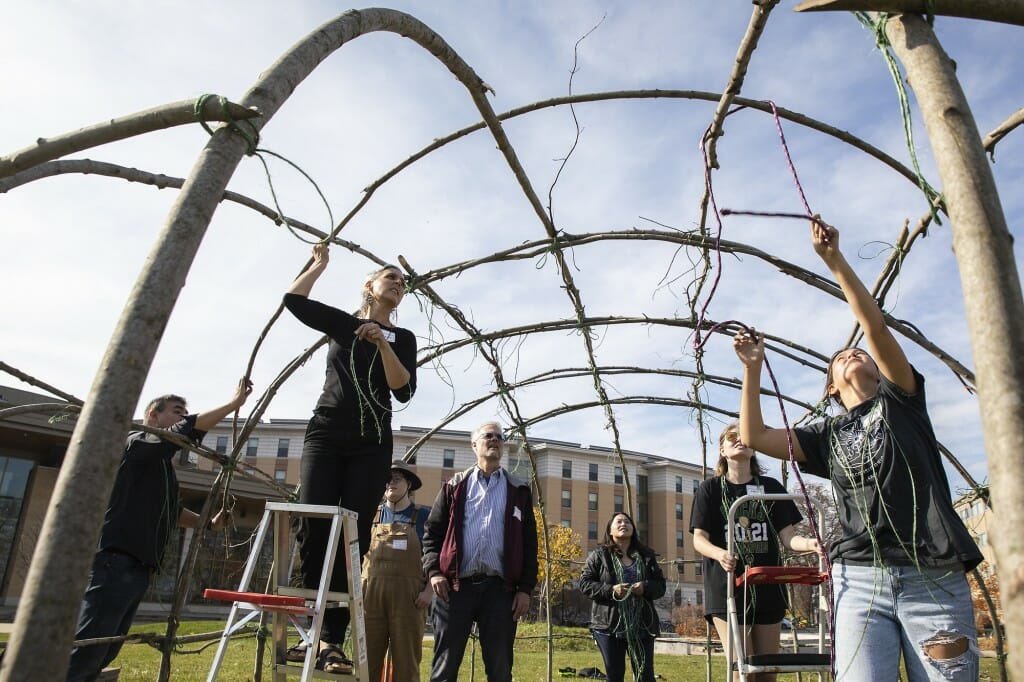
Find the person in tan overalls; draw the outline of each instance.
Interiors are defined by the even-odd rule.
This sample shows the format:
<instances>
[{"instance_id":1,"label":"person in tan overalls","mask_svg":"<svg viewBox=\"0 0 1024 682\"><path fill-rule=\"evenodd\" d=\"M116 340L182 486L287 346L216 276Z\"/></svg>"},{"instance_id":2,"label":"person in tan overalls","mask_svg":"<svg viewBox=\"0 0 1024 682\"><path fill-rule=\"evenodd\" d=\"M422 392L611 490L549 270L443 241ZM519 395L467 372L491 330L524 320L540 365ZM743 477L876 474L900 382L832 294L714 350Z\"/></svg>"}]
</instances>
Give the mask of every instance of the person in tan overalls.
<instances>
[{"instance_id":1,"label":"person in tan overalls","mask_svg":"<svg viewBox=\"0 0 1024 682\"><path fill-rule=\"evenodd\" d=\"M370 547L363 560L362 572L367 652L367 679L376 682L382 679L386 654L390 648L392 664L392 682L418 682L426 614L433 595L423 573L421 563L421 542L429 510L415 505L409 495L423 485L411 466L401 460L395 460L391 466L391 477L387 485L383 501L377 511L372 529Z\"/></svg>"}]
</instances>

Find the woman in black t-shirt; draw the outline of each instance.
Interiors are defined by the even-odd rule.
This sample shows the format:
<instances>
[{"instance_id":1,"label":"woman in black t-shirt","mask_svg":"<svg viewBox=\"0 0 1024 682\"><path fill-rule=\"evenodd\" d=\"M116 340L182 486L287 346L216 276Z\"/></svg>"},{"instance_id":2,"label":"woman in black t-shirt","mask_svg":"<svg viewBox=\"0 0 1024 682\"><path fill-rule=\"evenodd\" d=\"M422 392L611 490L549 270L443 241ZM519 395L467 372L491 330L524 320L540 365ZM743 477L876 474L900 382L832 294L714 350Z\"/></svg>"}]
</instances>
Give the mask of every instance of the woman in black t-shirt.
<instances>
[{"instance_id":1,"label":"woman in black t-shirt","mask_svg":"<svg viewBox=\"0 0 1024 682\"><path fill-rule=\"evenodd\" d=\"M694 537L694 547L704 558L705 617L714 625L722 642L726 644L728 635L726 599L727 581L748 567L781 565L780 544L795 552L819 551L816 539L796 535L795 527L801 520L801 515L793 501L747 501L737 512L733 529L735 555L728 554L726 529L728 510L736 499L749 494L783 494L787 492L780 482L764 475L753 450L739 439L739 425L734 423L724 429L719 438L720 455L714 477L704 481L695 493L690 530ZM783 586L765 584L737 592L736 597L741 620L747 624L745 648L747 655L778 653L781 624L787 605ZM760 682L775 680L775 674L762 674L752 677Z\"/></svg>"},{"instance_id":2,"label":"woman in black t-shirt","mask_svg":"<svg viewBox=\"0 0 1024 682\"><path fill-rule=\"evenodd\" d=\"M829 547L832 573L835 679L872 680L891 677L903 661L910 682L934 679L972 681L978 678L979 662L971 593L965 575L981 561L982 555L953 507L950 488L927 407L924 378L914 369L888 326L883 312L840 251L838 231L815 216L811 223L811 245L835 279L862 330L867 351L855 347L842 349L829 360L825 390L845 411L812 425L788 430L766 427L760 406L760 382L764 361L764 337L753 330L741 330L734 339L734 350L744 366L739 428L744 441L768 456L796 460L801 471L832 479L842 536Z\"/></svg>"},{"instance_id":3,"label":"woman in black t-shirt","mask_svg":"<svg viewBox=\"0 0 1024 682\"><path fill-rule=\"evenodd\" d=\"M330 339L324 387L305 434L300 477L300 504L338 505L358 513L360 555L368 550L373 517L390 475L392 456L391 396L404 403L411 399L416 387L416 340L411 331L391 325L391 317L405 294L403 274L394 266L386 266L370 274L362 288L362 305L355 315L307 298L329 261L327 244L316 244L313 250L313 264L294 281L284 298L285 307L304 324L327 335ZM351 665L340 651L349 621L348 609L336 608L325 611L317 668L330 673L351 672ZM329 529L328 520L307 519L300 535L301 574L304 588L316 588L319 584ZM335 563L330 590L348 592L345 562L340 557Z\"/></svg>"}]
</instances>

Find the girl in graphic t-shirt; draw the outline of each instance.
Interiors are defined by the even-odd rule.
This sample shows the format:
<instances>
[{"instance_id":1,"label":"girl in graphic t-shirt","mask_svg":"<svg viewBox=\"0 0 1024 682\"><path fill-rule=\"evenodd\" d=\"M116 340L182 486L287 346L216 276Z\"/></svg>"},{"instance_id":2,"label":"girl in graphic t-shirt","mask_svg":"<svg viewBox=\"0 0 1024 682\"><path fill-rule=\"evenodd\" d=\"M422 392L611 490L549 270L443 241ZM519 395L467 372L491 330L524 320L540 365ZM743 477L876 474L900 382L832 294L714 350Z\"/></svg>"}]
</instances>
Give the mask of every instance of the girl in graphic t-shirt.
<instances>
[{"instance_id":1,"label":"girl in graphic t-shirt","mask_svg":"<svg viewBox=\"0 0 1024 682\"><path fill-rule=\"evenodd\" d=\"M750 494L783 494L787 492L778 480L764 475L753 450L740 439L738 423L724 428L719 439L720 456L715 471L715 476L704 481L695 493L691 518L694 548L705 557L703 569L705 616L715 627L724 646L728 639L726 599L727 582L747 567L781 565L780 544L795 552L820 551L816 539L798 536L795 527L802 519L793 501L748 501L739 509L734 526L736 556L727 552L727 512L737 498ZM749 654L778 654L781 624L787 605L783 585L756 585L737 594L741 620L747 624L744 649ZM770 682L775 679L774 673L750 676L759 682Z\"/></svg>"},{"instance_id":2,"label":"girl in graphic t-shirt","mask_svg":"<svg viewBox=\"0 0 1024 682\"><path fill-rule=\"evenodd\" d=\"M811 223L812 246L836 279L862 330L869 352L851 347L835 353L829 364L825 390L846 412L805 428L787 431L764 426L759 391L764 354L763 336L745 330L737 334L733 346L744 367L739 429L743 441L758 451L782 459L788 458L790 445L801 470L832 479L842 527L841 539L829 548L832 562L835 661L837 680L873 680L892 676L904 659L909 680L977 680L978 658L972 601L964 573L979 564L982 555L953 508L949 486L926 407L923 377L913 368L887 326L881 310L840 252L838 231L815 218Z\"/></svg>"}]
</instances>

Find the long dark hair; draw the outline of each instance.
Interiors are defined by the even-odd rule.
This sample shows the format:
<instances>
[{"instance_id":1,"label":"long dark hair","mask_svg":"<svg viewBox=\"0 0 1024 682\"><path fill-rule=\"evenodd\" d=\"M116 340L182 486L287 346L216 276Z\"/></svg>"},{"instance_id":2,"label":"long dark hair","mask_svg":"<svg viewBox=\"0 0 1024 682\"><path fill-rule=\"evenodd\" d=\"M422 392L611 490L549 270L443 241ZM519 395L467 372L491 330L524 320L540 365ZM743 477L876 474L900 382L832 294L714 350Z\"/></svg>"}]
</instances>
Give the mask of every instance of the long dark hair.
<instances>
[{"instance_id":1,"label":"long dark hair","mask_svg":"<svg viewBox=\"0 0 1024 682\"><path fill-rule=\"evenodd\" d=\"M612 523L617 516L621 515L627 518L630 522L633 528L633 532L630 538L630 543L627 549L627 553L631 556L638 554L643 555L650 555L654 552L640 540L638 536L638 532L636 524L631 516L624 512L615 512L609 519L606 525L604 538L600 546L607 549L618 556L622 556L622 551L611 536L610 531Z\"/></svg>"}]
</instances>

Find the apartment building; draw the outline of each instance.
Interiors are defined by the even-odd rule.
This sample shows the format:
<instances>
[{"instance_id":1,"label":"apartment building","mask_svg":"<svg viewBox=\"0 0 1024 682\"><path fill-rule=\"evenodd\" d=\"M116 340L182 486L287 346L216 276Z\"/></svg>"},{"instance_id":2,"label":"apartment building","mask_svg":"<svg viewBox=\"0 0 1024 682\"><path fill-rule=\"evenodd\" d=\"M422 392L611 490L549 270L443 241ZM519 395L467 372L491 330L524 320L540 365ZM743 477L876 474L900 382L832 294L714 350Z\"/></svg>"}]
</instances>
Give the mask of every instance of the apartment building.
<instances>
[{"instance_id":1,"label":"apartment building","mask_svg":"<svg viewBox=\"0 0 1024 682\"><path fill-rule=\"evenodd\" d=\"M983 555L985 563L981 565L982 570L992 570L995 566L995 556L989 540L989 535L988 531L992 515L992 511L988 505L974 493L972 492L961 496L954 500L954 508L962 520L976 542Z\"/></svg>"}]
</instances>

